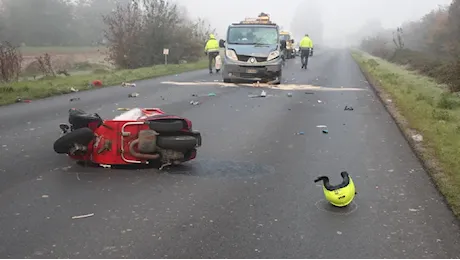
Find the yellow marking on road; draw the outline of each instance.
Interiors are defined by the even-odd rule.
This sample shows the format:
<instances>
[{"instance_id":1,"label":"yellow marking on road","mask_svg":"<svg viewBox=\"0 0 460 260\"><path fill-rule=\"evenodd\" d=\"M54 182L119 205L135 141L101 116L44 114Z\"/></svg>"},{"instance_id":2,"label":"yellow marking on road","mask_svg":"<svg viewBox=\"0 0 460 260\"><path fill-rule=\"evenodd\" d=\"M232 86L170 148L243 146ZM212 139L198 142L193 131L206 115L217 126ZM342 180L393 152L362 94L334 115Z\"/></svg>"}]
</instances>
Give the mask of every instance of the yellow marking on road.
<instances>
[{"instance_id":1,"label":"yellow marking on road","mask_svg":"<svg viewBox=\"0 0 460 260\"><path fill-rule=\"evenodd\" d=\"M338 88L334 87L325 87L303 84L289 84L271 85L264 83L254 84L248 83L250 84L239 84L219 82L184 82L166 81L162 82L162 84L184 86L195 86L202 85L228 87L241 87L239 86L253 87L257 88L260 87L273 89L286 90L307 90L330 91L368 91L364 88L352 88L342 87Z\"/></svg>"}]
</instances>

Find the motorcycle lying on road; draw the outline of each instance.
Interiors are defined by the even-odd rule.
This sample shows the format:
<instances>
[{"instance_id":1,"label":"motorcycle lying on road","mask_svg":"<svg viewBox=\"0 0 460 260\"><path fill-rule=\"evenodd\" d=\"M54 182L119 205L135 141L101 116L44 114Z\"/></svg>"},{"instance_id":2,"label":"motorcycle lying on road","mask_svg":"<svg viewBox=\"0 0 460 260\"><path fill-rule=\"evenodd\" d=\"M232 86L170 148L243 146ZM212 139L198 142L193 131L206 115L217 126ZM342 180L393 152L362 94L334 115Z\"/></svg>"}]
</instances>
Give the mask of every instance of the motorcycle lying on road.
<instances>
[{"instance_id":1,"label":"motorcycle lying on road","mask_svg":"<svg viewBox=\"0 0 460 260\"><path fill-rule=\"evenodd\" d=\"M68 118L69 124L60 124L63 135L54 142L54 151L59 154L66 154L73 159L81 163L89 163L102 166L123 165L144 165L156 163L161 163L160 169L166 166L180 164L196 158L197 148L201 146L201 136L200 132L192 130L192 122L188 119L166 114L160 108L135 108L123 113L111 120L103 120L97 113L89 114L82 110L76 109L70 109Z\"/></svg>"}]
</instances>

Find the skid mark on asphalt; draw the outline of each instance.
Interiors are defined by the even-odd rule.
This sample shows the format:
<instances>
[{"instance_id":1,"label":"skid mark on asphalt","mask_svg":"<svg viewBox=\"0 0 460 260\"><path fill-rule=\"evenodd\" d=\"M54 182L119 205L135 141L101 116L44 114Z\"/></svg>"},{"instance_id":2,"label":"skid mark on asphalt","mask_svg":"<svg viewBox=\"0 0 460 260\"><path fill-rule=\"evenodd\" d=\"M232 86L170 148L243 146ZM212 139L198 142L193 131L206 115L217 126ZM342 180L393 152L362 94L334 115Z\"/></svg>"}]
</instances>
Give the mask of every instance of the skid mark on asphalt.
<instances>
[{"instance_id":1,"label":"skid mark on asphalt","mask_svg":"<svg viewBox=\"0 0 460 260\"><path fill-rule=\"evenodd\" d=\"M170 85L185 86L207 85L211 86L230 87L239 87L243 86L248 87L257 87L274 89L281 90L306 90L329 91L368 91L368 89L362 88L351 88L347 87L335 88L328 88L319 86L298 84L290 84L270 85L265 83L253 84L240 84L217 82L183 82L165 81L160 84Z\"/></svg>"}]
</instances>

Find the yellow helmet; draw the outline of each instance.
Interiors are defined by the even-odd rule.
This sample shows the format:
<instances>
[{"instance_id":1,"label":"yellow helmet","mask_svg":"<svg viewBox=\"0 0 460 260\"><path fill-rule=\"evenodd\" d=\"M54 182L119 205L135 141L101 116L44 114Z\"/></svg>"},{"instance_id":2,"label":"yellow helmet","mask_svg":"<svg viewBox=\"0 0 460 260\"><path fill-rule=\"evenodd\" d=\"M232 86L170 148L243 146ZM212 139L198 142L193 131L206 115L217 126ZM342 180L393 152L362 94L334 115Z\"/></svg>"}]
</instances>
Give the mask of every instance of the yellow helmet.
<instances>
[{"instance_id":1,"label":"yellow helmet","mask_svg":"<svg viewBox=\"0 0 460 260\"><path fill-rule=\"evenodd\" d=\"M355 186L353 181L347 172L340 172L343 179L342 183L338 185L331 185L329 182L329 178L325 176L318 177L314 182L323 181L323 191L326 199L333 205L337 207L344 207L350 204L353 200L356 194Z\"/></svg>"}]
</instances>

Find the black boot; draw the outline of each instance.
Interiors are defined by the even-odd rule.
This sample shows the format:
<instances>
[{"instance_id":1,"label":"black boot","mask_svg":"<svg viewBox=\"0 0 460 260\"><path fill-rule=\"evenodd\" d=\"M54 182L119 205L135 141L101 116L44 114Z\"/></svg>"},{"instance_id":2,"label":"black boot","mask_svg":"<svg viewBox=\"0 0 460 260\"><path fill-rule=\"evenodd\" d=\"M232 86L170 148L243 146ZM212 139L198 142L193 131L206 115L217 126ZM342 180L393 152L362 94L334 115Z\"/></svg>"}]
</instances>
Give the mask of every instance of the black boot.
<instances>
[{"instance_id":1,"label":"black boot","mask_svg":"<svg viewBox=\"0 0 460 260\"><path fill-rule=\"evenodd\" d=\"M210 69L209 74L213 74L212 69L211 71Z\"/></svg>"}]
</instances>

